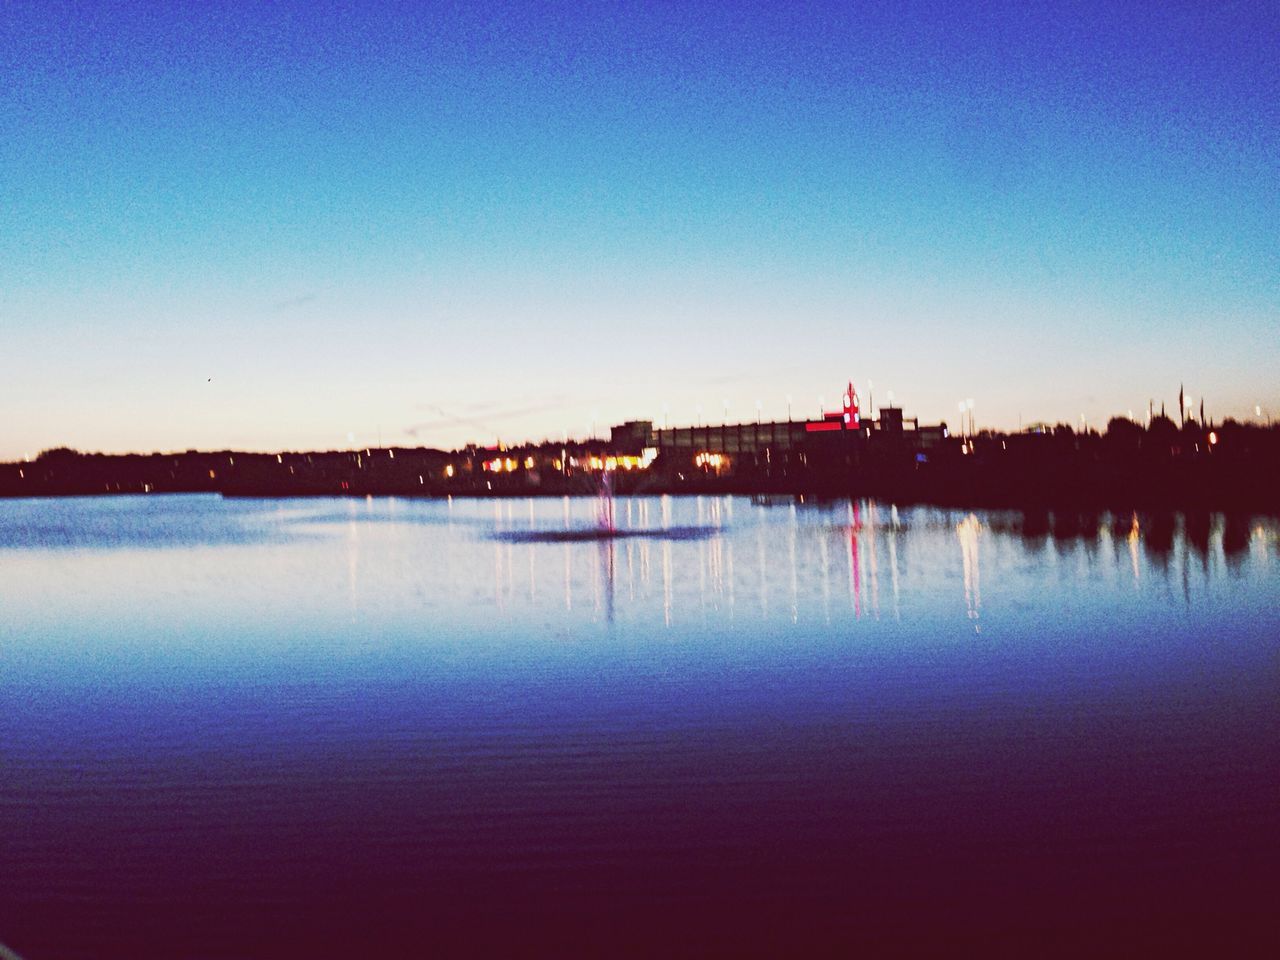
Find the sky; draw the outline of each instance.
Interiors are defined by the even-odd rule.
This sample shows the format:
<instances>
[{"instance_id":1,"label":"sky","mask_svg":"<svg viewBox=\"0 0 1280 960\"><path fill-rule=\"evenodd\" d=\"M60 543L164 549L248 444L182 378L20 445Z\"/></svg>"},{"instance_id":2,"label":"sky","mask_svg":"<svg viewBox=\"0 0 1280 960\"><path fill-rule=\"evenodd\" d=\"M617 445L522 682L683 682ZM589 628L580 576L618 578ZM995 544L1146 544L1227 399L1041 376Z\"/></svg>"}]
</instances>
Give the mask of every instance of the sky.
<instances>
[{"instance_id":1,"label":"sky","mask_svg":"<svg viewBox=\"0 0 1280 960\"><path fill-rule=\"evenodd\" d=\"M0 460L63 445L85 450L304 449L393 444L441 446L588 435L629 418L681 424L808 416L836 405L845 382L926 422L956 421L958 401L972 398L979 428L1062 421L1102 426L1110 415L1177 403L1179 384L1215 418L1280 412L1280 4L1272 3L663 3L81 3L1 1L0 34Z\"/></svg>"}]
</instances>

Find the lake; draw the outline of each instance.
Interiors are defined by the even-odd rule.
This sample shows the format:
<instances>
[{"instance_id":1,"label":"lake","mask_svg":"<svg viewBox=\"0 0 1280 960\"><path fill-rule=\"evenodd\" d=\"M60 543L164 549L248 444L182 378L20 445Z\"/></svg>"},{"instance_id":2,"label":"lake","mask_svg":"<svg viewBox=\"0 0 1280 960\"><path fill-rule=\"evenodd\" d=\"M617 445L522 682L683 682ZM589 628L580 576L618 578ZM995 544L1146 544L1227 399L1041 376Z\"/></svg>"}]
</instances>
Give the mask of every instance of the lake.
<instances>
[{"instance_id":1,"label":"lake","mask_svg":"<svg viewBox=\"0 0 1280 960\"><path fill-rule=\"evenodd\" d=\"M763 504L742 498L463 500L249 500L155 497L0 501L0 941L27 960L42 958L517 955L898 954L922 952L1120 955L1201 946L1229 956L1280 949L1274 906L1280 849L1280 526L1274 518L1213 515L1028 516L860 502Z\"/></svg>"}]
</instances>

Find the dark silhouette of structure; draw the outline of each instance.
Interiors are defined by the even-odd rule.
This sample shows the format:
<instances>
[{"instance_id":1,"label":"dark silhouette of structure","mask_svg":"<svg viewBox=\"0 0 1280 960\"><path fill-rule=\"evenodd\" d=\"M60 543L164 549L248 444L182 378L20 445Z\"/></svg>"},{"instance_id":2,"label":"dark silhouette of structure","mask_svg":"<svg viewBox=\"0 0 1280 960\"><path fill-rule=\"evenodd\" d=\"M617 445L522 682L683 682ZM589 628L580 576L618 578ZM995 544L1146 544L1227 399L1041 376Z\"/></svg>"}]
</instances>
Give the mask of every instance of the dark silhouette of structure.
<instances>
[{"instance_id":1,"label":"dark silhouette of structure","mask_svg":"<svg viewBox=\"0 0 1280 960\"><path fill-rule=\"evenodd\" d=\"M1280 428L1227 420L1218 426L1204 420L1185 417L1185 395L1179 390L1180 423L1160 413L1145 426L1125 417L1112 417L1103 432L1040 424L1019 433L984 431L954 437L944 424L924 426L893 405L870 415L849 383L840 409L818 419L655 428L651 420L629 421L612 428L609 438L444 450L385 446L348 451L249 453L233 451L108 455L52 448L29 462L0 464L0 497L182 493L214 493L226 496L397 496L594 494L606 473L617 493L723 493L875 497L910 502L1039 509L1067 505L1089 510L1148 507L1280 510Z\"/></svg>"}]
</instances>

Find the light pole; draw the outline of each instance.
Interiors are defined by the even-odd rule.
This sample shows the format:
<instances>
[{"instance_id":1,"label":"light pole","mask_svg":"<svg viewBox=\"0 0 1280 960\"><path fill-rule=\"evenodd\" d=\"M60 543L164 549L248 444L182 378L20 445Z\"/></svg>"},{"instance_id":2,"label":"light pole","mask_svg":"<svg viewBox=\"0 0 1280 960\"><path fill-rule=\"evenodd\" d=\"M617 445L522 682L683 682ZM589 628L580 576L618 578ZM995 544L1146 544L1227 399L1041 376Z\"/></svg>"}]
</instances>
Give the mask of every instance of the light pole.
<instances>
[{"instance_id":1,"label":"light pole","mask_svg":"<svg viewBox=\"0 0 1280 960\"><path fill-rule=\"evenodd\" d=\"M788 422L792 421L792 407L793 399L792 394L788 393L786 396Z\"/></svg>"}]
</instances>

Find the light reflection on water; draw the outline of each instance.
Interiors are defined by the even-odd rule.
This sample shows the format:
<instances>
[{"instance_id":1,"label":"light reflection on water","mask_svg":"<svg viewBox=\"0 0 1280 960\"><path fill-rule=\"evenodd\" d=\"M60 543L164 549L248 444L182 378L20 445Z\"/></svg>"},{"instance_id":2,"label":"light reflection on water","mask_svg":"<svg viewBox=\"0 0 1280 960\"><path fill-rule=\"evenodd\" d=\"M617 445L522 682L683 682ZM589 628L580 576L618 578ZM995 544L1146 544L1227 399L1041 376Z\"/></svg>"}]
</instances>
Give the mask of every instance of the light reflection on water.
<instances>
[{"instance_id":1,"label":"light reflection on water","mask_svg":"<svg viewBox=\"0 0 1280 960\"><path fill-rule=\"evenodd\" d=\"M601 534L601 505L592 499L225 501L201 496L0 502L0 940L34 956L285 955L303 927L317 931L309 956L361 954L375 915L385 931L451 929L449 917L472 916L467 937L509 923L516 903L566 913L580 935L587 916L660 930L652 917L685 905L683 937L705 912L790 914L820 903L820 925L847 921L847 936L874 936L882 917L906 917L891 936L915 929L918 903L974 919L992 902L1045 929L1057 923L1056 903L1074 897L1068 929L1126 931L1111 904L1176 919L1217 896L1214 931L1246 929L1272 907L1237 864L1279 854L1274 798L1280 617L1280 527L1274 519L1210 515L1029 515L858 502L757 504L743 498L622 498L612 505L612 535ZM267 948L245 952L242 937L254 930Z\"/></svg>"},{"instance_id":2,"label":"light reflection on water","mask_svg":"<svg viewBox=\"0 0 1280 960\"><path fill-rule=\"evenodd\" d=\"M344 620L388 625L429 609L437 627L470 622L479 607L507 622L556 620L580 628L593 623L637 629L775 622L841 624L909 617L962 618L976 631L1028 603L1228 603L1238 581L1275 583L1278 532L1275 520L1224 516L1046 515L1038 517L856 502L756 505L743 498L621 498L612 514L617 535L597 537L600 505L593 499L468 500L222 501L202 497L0 503L0 560L6 576L0 594L11 619L42 619L66 604L65 585L78 585L63 623L108 610L126 621L140 597L165 607L177 597L201 610L223 610L229 587L257 599L249 607L263 618L287 609L314 622L341 613Z\"/></svg>"}]
</instances>

